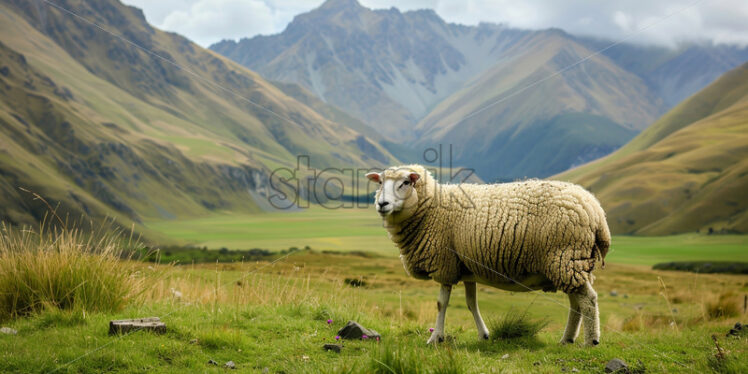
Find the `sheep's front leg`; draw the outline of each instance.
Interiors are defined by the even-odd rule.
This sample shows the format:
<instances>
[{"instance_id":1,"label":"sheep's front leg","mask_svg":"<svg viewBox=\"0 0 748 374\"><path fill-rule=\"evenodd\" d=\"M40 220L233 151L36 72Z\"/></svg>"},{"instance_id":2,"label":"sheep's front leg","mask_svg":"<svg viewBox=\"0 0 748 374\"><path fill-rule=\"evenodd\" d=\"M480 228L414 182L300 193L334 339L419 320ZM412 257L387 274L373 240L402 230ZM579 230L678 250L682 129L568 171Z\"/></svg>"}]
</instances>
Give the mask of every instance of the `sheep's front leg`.
<instances>
[{"instance_id":1,"label":"sheep's front leg","mask_svg":"<svg viewBox=\"0 0 748 374\"><path fill-rule=\"evenodd\" d=\"M449 302L452 286L450 285L441 285L440 293L437 304L438 314L435 328L430 338L428 339L427 344L443 342L445 337L444 330L444 326L446 311Z\"/></svg>"},{"instance_id":2,"label":"sheep's front leg","mask_svg":"<svg viewBox=\"0 0 748 374\"><path fill-rule=\"evenodd\" d=\"M489 339L489 332L480 314L477 302L476 293L476 282L464 282L465 288L466 299L466 303L468 308L472 313L475 321L478 332L479 339Z\"/></svg>"},{"instance_id":3,"label":"sheep's front leg","mask_svg":"<svg viewBox=\"0 0 748 374\"><path fill-rule=\"evenodd\" d=\"M566 327L565 332L560 342L561 344L565 344L574 343L574 342L578 335L581 323L582 316L581 311L579 305L579 300L580 296L575 293L569 293L568 296L570 303L569 313Z\"/></svg>"}]
</instances>

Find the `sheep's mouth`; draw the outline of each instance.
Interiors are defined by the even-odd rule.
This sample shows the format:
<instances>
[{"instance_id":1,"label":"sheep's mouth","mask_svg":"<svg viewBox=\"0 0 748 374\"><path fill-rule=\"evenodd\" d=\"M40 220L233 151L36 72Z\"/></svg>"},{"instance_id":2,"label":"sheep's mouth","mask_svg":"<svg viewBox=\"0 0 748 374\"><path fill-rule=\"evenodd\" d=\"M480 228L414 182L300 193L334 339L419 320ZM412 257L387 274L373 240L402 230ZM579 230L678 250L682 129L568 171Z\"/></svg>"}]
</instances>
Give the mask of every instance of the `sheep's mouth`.
<instances>
[{"instance_id":1,"label":"sheep's mouth","mask_svg":"<svg viewBox=\"0 0 748 374\"><path fill-rule=\"evenodd\" d=\"M392 209L381 209L377 208L377 213L382 217L384 217L392 213Z\"/></svg>"}]
</instances>

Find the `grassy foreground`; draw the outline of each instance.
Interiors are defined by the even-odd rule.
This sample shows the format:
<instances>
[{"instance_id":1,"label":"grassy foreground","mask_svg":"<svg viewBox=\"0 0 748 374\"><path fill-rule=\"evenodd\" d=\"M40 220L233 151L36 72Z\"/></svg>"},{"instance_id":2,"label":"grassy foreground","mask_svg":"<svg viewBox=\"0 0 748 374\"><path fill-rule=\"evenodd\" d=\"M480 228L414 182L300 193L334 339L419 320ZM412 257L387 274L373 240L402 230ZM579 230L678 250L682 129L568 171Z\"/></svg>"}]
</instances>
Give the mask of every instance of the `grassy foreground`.
<instances>
[{"instance_id":1,"label":"grassy foreground","mask_svg":"<svg viewBox=\"0 0 748 374\"><path fill-rule=\"evenodd\" d=\"M406 372L557 372L561 371L600 372L608 360L618 357L649 372L711 372L710 359L716 351L710 335L716 333L721 346L728 352L727 365L737 365L736 372L748 370L748 362L736 359L748 353L748 338L724 338L731 325L747 316L736 315L726 318L709 314L710 303L719 295L748 292L748 276L655 272L641 266L611 264L598 274L596 286L599 292L603 331L601 347L558 346L566 313L566 298L564 294L510 293L480 286L479 299L485 320L495 320L511 310L526 311L531 318L547 319L549 323L536 338L523 338L479 343L470 313L464 305L463 287L455 287L447 319L447 334L454 338L436 348L424 345L436 314L434 303L438 290L434 283L407 279L397 258L362 258L357 256L300 251L276 263L220 264L176 267L141 264L141 274L148 284L141 300L117 312L89 313L84 310L60 311L53 309L31 317L1 322L19 331L17 335L0 334L0 359L6 372L92 372L113 371L142 372L220 372L227 361L234 361L239 372L335 372L372 372L387 367L400 366ZM159 315L169 328L165 336L139 332L118 338L106 335L109 319L141 317ZM334 342L335 332L349 320L355 320L382 333L382 341L345 341L341 354L323 351L322 344ZM363 287L348 287L344 280L353 276L365 282Z\"/></svg>"}]
</instances>

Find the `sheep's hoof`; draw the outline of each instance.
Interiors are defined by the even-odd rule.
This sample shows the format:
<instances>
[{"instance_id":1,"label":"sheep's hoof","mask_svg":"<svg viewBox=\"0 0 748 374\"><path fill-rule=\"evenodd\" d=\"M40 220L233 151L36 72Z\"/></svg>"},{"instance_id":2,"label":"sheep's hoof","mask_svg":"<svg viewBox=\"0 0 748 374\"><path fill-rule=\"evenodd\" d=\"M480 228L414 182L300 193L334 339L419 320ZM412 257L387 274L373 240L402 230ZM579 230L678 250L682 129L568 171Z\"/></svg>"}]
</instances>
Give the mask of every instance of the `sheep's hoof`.
<instances>
[{"instance_id":1,"label":"sheep's hoof","mask_svg":"<svg viewBox=\"0 0 748 374\"><path fill-rule=\"evenodd\" d=\"M572 344L574 343L574 339L569 338L565 338L560 341L560 344L564 345L568 344Z\"/></svg>"},{"instance_id":2,"label":"sheep's hoof","mask_svg":"<svg viewBox=\"0 0 748 374\"><path fill-rule=\"evenodd\" d=\"M585 341L585 345L591 347L593 347L599 345L599 341L594 339L590 341Z\"/></svg>"},{"instance_id":3,"label":"sheep's hoof","mask_svg":"<svg viewBox=\"0 0 748 374\"><path fill-rule=\"evenodd\" d=\"M438 334L435 330L435 333L434 331L429 339L428 338L427 344L435 344L444 342L445 339L443 334Z\"/></svg>"},{"instance_id":4,"label":"sheep's hoof","mask_svg":"<svg viewBox=\"0 0 748 374\"><path fill-rule=\"evenodd\" d=\"M483 334L479 334L479 339L488 340L489 338L489 334L487 333L481 333Z\"/></svg>"}]
</instances>

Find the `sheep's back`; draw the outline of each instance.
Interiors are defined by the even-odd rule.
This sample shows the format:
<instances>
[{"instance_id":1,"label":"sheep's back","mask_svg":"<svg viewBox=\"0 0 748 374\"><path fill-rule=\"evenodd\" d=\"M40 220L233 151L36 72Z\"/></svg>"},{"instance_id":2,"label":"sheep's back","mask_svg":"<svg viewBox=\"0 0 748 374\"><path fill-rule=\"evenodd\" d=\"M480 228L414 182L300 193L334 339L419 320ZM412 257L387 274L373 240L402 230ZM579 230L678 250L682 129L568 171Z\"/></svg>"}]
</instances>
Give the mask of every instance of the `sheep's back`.
<instances>
[{"instance_id":1,"label":"sheep's back","mask_svg":"<svg viewBox=\"0 0 748 374\"><path fill-rule=\"evenodd\" d=\"M590 271L594 265L596 232L602 227L607 231L604 212L593 195L577 185L563 182L530 180L521 182L487 185L469 185L449 186L450 199L462 207L447 208L453 216L452 235L455 249L462 257L466 267L478 277L498 281L505 281L504 276L517 277L530 273L544 273L560 288L565 288L563 283L577 283L586 281L586 275L577 273ZM441 204L446 208L450 204Z\"/></svg>"}]
</instances>

